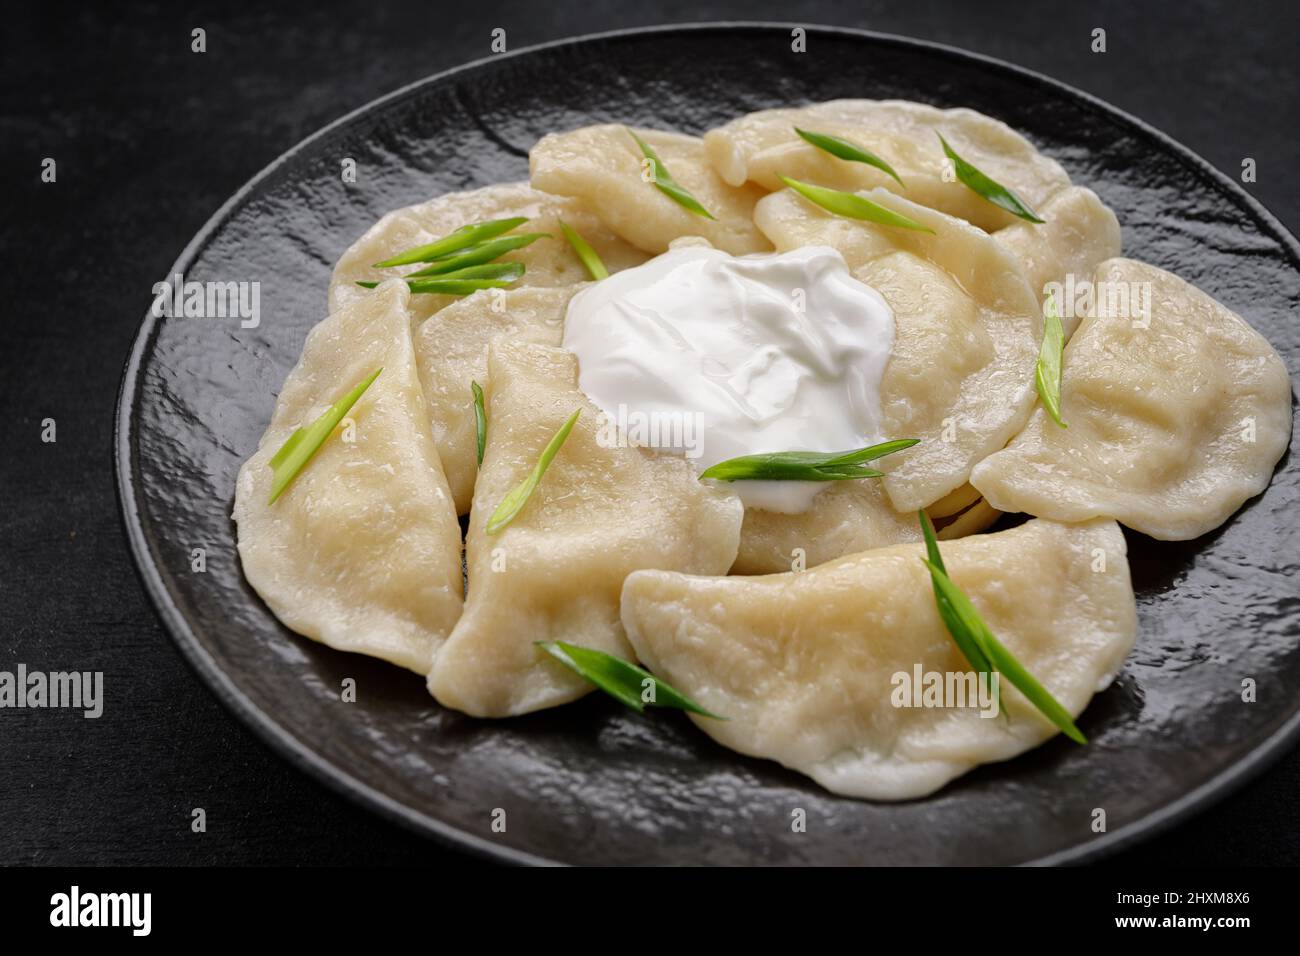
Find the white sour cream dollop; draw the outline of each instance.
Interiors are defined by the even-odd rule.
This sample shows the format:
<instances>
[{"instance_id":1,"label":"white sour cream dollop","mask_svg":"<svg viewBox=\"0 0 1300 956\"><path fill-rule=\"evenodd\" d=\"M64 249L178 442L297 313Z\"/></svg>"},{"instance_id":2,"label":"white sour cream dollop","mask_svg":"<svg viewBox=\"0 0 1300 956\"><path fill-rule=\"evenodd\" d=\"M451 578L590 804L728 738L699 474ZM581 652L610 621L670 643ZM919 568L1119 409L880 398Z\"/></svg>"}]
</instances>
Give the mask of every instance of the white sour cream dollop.
<instances>
[{"instance_id":1,"label":"white sour cream dollop","mask_svg":"<svg viewBox=\"0 0 1300 956\"><path fill-rule=\"evenodd\" d=\"M575 296L568 306L563 345L579 357L579 387L606 416L602 432L609 440L682 452L700 469L737 456L776 451L844 451L887 439L881 432L880 383L895 335L892 311L878 292L851 276L841 255L830 247L805 247L791 252L737 257L708 247L684 246L602 280ZM788 513L803 512L827 483L796 481L737 481L730 484L747 506Z\"/></svg>"}]
</instances>

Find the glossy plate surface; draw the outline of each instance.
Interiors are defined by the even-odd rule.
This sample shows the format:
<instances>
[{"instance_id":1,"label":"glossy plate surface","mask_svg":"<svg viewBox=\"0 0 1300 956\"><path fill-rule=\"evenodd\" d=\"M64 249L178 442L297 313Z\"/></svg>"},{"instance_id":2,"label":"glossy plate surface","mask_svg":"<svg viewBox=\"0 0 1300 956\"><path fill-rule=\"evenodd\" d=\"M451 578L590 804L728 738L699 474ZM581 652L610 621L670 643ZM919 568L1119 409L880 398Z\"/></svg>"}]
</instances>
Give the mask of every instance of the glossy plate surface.
<instances>
[{"instance_id":1,"label":"glossy plate surface","mask_svg":"<svg viewBox=\"0 0 1300 956\"><path fill-rule=\"evenodd\" d=\"M428 79L345 117L281 157L227 203L183 252L175 267L187 280L260 282L262 323L246 330L237 319L146 319L126 369L118 412L117 467L126 528L146 586L182 651L229 706L291 760L347 794L421 831L509 860L585 863L858 864L1058 862L1093 857L1170 821L1246 778L1296 739L1300 724L1300 601L1294 576L1300 565L1300 468L1288 453L1269 488L1214 534L1174 545L1128 535L1142 632L1124 673L1084 714L1085 749L1060 739L1005 765L981 768L925 800L887 806L837 798L779 766L727 752L674 713L639 718L598 695L561 709L503 722L477 721L437 707L416 675L300 639L279 624L241 577L230 516L236 470L255 447L308 330L324 316L327 283L335 258L381 214L440 193L527 178L527 149L545 132L610 121L699 133L749 110L843 97L900 98L975 109L1010 123L1114 208L1124 226L1124 253L1173 271L1237 310L1276 346L1295 379L1300 358L1300 248L1286 231L1238 187L1194 155L1138 121L1060 84L992 60L912 40L812 27L808 54L792 54L787 26L709 25L596 36L503 55ZM356 678L358 703L339 703L340 681ZM191 549L206 548L207 573L190 571ZM807 811L807 833L791 832L792 809ZM494 808L507 810L506 833L490 829ZM1258 703L1240 700L1245 678L1256 681ZM1107 833L1093 833L1094 808L1106 810ZM357 183L342 182L341 163L357 163Z\"/></svg>"}]
</instances>

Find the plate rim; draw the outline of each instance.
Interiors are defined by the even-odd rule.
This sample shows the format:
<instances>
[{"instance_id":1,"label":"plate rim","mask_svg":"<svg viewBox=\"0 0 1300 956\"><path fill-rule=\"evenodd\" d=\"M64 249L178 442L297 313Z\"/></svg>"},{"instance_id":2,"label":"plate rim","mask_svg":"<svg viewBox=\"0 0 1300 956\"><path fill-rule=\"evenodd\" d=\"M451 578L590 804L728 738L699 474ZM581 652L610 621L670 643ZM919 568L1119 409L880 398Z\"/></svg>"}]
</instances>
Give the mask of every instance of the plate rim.
<instances>
[{"instance_id":1,"label":"plate rim","mask_svg":"<svg viewBox=\"0 0 1300 956\"><path fill-rule=\"evenodd\" d=\"M218 700L278 756L349 801L449 848L494 862L544 866L568 864L490 841L391 798L302 743L250 699L206 651L162 579L139 509L133 419L142 385L140 370L161 323L148 308L125 361L116 401L113 440L114 474L121 522L137 576L161 623L189 666ZM1300 272L1300 241L1255 197L1197 153L1136 116L1070 84L1001 59L948 44L901 35L833 25L760 20L748 21L723 20L635 27L571 36L485 56L415 80L365 103L327 123L275 157L223 202L184 247L166 274L181 273L244 200L273 175L317 141L366 114L416 94L422 89L483 67L545 51L609 39L714 32L766 32L802 28L810 32L922 50L1004 71L1023 81L1045 87L1127 123L1230 194L1280 240ZM1171 802L1094 840L1029 861L1027 866L1092 863L1164 831L1240 789L1300 742L1300 709L1240 759Z\"/></svg>"}]
</instances>

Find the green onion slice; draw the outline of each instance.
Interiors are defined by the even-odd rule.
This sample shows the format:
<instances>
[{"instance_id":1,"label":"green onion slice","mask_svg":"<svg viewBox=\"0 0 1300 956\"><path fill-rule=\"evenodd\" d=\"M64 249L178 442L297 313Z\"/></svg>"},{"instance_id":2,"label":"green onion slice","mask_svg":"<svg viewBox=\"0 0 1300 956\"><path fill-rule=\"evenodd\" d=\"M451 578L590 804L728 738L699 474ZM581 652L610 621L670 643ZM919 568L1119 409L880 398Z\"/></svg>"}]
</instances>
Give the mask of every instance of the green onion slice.
<instances>
[{"instance_id":1,"label":"green onion slice","mask_svg":"<svg viewBox=\"0 0 1300 956\"><path fill-rule=\"evenodd\" d=\"M488 520L485 533L492 536L509 524L523 508L539 484L550 464L569 435L580 414L581 408L574 411L550 440L542 452L537 463L527 477L504 497Z\"/></svg>"},{"instance_id":2,"label":"green onion slice","mask_svg":"<svg viewBox=\"0 0 1300 956\"><path fill-rule=\"evenodd\" d=\"M953 164L957 179L985 200L1001 208L1026 221L1037 224L1043 223L1030 206L1013 191L997 182L963 159L955 152L941 134L937 134L941 142L944 153Z\"/></svg>"},{"instance_id":3,"label":"green onion slice","mask_svg":"<svg viewBox=\"0 0 1300 956\"><path fill-rule=\"evenodd\" d=\"M273 504L288 487L304 467L315 455L325 441L357 401L384 369L380 367L373 372L310 425L296 429L268 462L274 474L269 504Z\"/></svg>"},{"instance_id":4,"label":"green onion slice","mask_svg":"<svg viewBox=\"0 0 1300 956\"><path fill-rule=\"evenodd\" d=\"M715 218L695 197L675 180L652 147L631 130L626 130L637 144L646 160L651 163L654 185L667 196L692 213L711 220Z\"/></svg>"},{"instance_id":5,"label":"green onion slice","mask_svg":"<svg viewBox=\"0 0 1300 956\"><path fill-rule=\"evenodd\" d=\"M683 710L714 719L725 719L708 711L664 681L645 670L618 657L596 650L560 641L539 641L535 643L553 657L603 691L639 713L643 713L646 705ZM653 698L650 702L642 699L649 681Z\"/></svg>"},{"instance_id":6,"label":"green onion slice","mask_svg":"<svg viewBox=\"0 0 1300 956\"><path fill-rule=\"evenodd\" d=\"M893 178L900 186L904 186L903 182L891 165L879 156L842 138L806 130L795 127L796 133L808 143L842 160L861 163L877 168Z\"/></svg>"},{"instance_id":7,"label":"green onion slice","mask_svg":"<svg viewBox=\"0 0 1300 956\"><path fill-rule=\"evenodd\" d=\"M596 251L591 246L578 232L561 220L560 225L563 234L593 279L597 281L607 278L609 273Z\"/></svg>"},{"instance_id":8,"label":"green onion slice","mask_svg":"<svg viewBox=\"0 0 1300 956\"><path fill-rule=\"evenodd\" d=\"M832 213L843 217L867 221L883 225L909 229L933 234L934 230L855 193L826 188L780 176L785 184L813 203Z\"/></svg>"}]
</instances>

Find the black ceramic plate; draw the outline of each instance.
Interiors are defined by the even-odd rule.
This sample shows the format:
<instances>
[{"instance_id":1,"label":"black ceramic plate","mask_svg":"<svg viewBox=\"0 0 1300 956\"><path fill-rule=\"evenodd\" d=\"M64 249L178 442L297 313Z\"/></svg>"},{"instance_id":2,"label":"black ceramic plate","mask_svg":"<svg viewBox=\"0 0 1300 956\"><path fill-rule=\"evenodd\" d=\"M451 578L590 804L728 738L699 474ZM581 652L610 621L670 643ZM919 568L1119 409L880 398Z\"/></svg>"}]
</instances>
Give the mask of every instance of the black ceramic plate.
<instances>
[{"instance_id":1,"label":"black ceramic plate","mask_svg":"<svg viewBox=\"0 0 1300 956\"><path fill-rule=\"evenodd\" d=\"M293 762L361 802L427 833L506 860L585 863L844 864L1059 862L1092 858L1172 821L1243 781L1294 740L1300 725L1300 602L1292 575L1300 564L1300 534L1295 525L1300 469L1288 454L1268 490L1215 533L1190 543L1164 544L1129 535L1141 635L1123 674L1082 716L1087 748L1060 739L1006 764L981 768L925 800L891 805L840 799L777 765L726 752L677 715L634 716L599 694L557 710L503 722L478 721L437 707L416 675L300 639L279 624L241 577L230 516L235 474L256 445L308 330L323 317L331 264L381 214L440 193L527 178L527 149L546 132L608 120L698 133L746 111L842 97L901 98L983 111L1021 131L1115 209L1123 225L1125 253L1174 271L1241 313L1278 348L1295 377L1300 346L1300 247L1275 219L1207 163L1140 122L1066 86L998 62L930 44L837 29L811 29L808 54L792 54L789 27L712 25L603 35L495 57L417 83L342 119L285 154L230 200L182 253L173 271L195 280L261 282L261 325L244 330L235 319L145 319L125 372L118 413L117 461L124 520L147 588L183 652L227 705ZM358 680L358 703L338 702L344 677ZM193 548L206 548L207 572L191 571ZM807 811L807 832L792 833L791 810ZM345 157L357 161L357 183L340 180ZM1240 699L1245 678L1257 681L1257 703ZM1095 808L1106 810L1106 833L1092 831ZM506 833L491 830L496 808L506 810Z\"/></svg>"}]
</instances>

